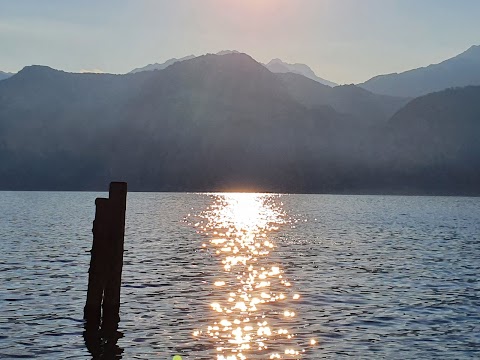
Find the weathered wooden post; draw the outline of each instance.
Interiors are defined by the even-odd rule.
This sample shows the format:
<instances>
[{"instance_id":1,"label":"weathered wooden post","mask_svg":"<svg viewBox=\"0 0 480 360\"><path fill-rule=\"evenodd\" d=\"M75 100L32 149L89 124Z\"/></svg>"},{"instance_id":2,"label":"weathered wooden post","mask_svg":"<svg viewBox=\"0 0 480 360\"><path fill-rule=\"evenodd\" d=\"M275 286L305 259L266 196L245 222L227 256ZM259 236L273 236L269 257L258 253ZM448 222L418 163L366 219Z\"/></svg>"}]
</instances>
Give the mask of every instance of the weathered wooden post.
<instances>
[{"instance_id":1,"label":"weathered wooden post","mask_svg":"<svg viewBox=\"0 0 480 360\"><path fill-rule=\"evenodd\" d=\"M91 253L91 259L89 272L89 276L86 305L84 309L84 317L86 321L86 326L87 330L98 330L100 323L102 298L107 276L107 272L108 246L110 234L109 223L110 225L110 215L109 200L105 198L97 198L95 201L96 208L95 219L93 223L93 243Z\"/></svg>"},{"instance_id":2,"label":"weathered wooden post","mask_svg":"<svg viewBox=\"0 0 480 360\"><path fill-rule=\"evenodd\" d=\"M119 319L121 276L123 264L124 236L126 206L127 184L122 182L111 182L109 192L109 199L97 198L95 202L96 206L96 211L93 229L93 246L92 246L88 288L86 305L84 309L85 327L87 331L98 331L101 322L102 330L106 333L117 332Z\"/></svg>"}]
</instances>

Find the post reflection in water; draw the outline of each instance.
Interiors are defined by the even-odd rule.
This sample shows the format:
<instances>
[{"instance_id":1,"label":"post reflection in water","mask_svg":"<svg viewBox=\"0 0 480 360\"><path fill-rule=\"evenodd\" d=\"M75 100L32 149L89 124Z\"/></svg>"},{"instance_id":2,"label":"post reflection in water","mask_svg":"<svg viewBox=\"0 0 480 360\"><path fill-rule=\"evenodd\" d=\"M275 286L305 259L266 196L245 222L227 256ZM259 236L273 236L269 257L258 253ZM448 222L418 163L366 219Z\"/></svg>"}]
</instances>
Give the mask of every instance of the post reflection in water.
<instances>
[{"instance_id":1,"label":"post reflection in water","mask_svg":"<svg viewBox=\"0 0 480 360\"><path fill-rule=\"evenodd\" d=\"M284 277L282 267L271 258L271 251L276 247L268 235L286 222L286 218L279 204L279 195L241 193L215 194L215 203L201 215L204 220L195 224L200 232L207 236L209 243L202 244L218 259L220 269L218 277L212 285L212 299L216 300L210 304L215 320L204 329L198 329L192 334L196 337L205 337L213 341L217 360L272 359L300 359L305 350L295 335L292 325L295 320L295 302L300 300L300 295L294 292L289 281Z\"/></svg>"}]
</instances>

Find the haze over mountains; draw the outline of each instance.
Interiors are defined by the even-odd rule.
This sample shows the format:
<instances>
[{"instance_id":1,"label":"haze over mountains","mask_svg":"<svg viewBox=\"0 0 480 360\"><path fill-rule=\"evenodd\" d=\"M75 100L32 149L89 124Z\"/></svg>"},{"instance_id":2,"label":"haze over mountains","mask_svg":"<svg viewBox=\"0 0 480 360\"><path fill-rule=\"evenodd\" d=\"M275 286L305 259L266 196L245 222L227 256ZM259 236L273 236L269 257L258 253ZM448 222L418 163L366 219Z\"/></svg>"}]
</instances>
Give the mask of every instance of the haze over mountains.
<instances>
[{"instance_id":1,"label":"haze over mountains","mask_svg":"<svg viewBox=\"0 0 480 360\"><path fill-rule=\"evenodd\" d=\"M245 54L229 53L225 55L208 55L177 62L161 70L140 72L123 75L99 74L74 74L39 66L28 67L0 83L0 189L99 190L111 179L127 180L132 190L181 191L251 190L293 192L448 194L480 194L479 100L480 86L449 90L415 99L378 95L355 86L329 87L295 73L274 73Z\"/></svg>"}]
</instances>

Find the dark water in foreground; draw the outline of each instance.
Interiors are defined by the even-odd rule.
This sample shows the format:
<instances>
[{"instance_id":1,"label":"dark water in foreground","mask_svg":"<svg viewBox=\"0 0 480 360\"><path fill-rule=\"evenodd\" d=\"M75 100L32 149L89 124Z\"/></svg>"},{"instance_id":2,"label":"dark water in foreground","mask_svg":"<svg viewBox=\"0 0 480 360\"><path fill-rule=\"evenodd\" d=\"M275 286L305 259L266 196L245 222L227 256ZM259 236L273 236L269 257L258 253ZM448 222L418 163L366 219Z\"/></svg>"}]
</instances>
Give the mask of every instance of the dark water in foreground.
<instances>
[{"instance_id":1,"label":"dark water in foreground","mask_svg":"<svg viewBox=\"0 0 480 360\"><path fill-rule=\"evenodd\" d=\"M413 197L227 194L211 195L199 194L130 193L128 199L124 270L120 329L124 334L117 344L124 359L171 359L176 352L186 359L475 359L480 357L480 198ZM91 359L84 343L82 314L85 301L95 197L102 194L82 193L0 192L0 358Z\"/></svg>"}]
</instances>

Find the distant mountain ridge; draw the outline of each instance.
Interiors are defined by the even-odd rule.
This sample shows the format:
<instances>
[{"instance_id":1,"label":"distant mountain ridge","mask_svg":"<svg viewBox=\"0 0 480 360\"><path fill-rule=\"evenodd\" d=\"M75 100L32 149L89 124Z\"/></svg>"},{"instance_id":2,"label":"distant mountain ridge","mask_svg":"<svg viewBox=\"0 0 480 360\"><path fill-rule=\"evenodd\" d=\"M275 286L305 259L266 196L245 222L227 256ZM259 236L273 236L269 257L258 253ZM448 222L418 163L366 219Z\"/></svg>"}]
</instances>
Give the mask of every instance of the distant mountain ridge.
<instances>
[{"instance_id":1,"label":"distant mountain ridge","mask_svg":"<svg viewBox=\"0 0 480 360\"><path fill-rule=\"evenodd\" d=\"M295 64L288 64L277 58L272 60L265 65L269 70L275 73L292 73L299 74L325 85L332 87L339 85L335 83L317 76L310 67L304 64L297 63Z\"/></svg>"},{"instance_id":2,"label":"distant mountain ridge","mask_svg":"<svg viewBox=\"0 0 480 360\"><path fill-rule=\"evenodd\" d=\"M168 60L163 63L156 63L150 64L140 68L136 68L129 72L131 73L135 73L145 71L162 70L175 63L195 58L195 56L193 55L189 55L181 58L173 58Z\"/></svg>"},{"instance_id":3,"label":"distant mountain ridge","mask_svg":"<svg viewBox=\"0 0 480 360\"><path fill-rule=\"evenodd\" d=\"M14 75L13 73L6 72L0 71L0 81L8 78Z\"/></svg>"},{"instance_id":4,"label":"distant mountain ridge","mask_svg":"<svg viewBox=\"0 0 480 360\"><path fill-rule=\"evenodd\" d=\"M162 70L175 63L193 59L197 57L198 56L193 55L189 55L184 57L178 58L173 58L168 60L163 63L158 63L150 64L144 67L134 69L134 70L130 71L130 73L136 73L144 71ZM240 52L235 50L222 50L215 54L216 55L239 54L240 54Z\"/></svg>"},{"instance_id":5,"label":"distant mountain ridge","mask_svg":"<svg viewBox=\"0 0 480 360\"><path fill-rule=\"evenodd\" d=\"M223 50L218 52L217 51L216 55L221 55L219 56L223 55L236 54L240 54L242 53L236 50Z\"/></svg>"},{"instance_id":6,"label":"distant mountain ridge","mask_svg":"<svg viewBox=\"0 0 480 360\"><path fill-rule=\"evenodd\" d=\"M336 83L326 80L317 76L310 67L304 64L297 63L295 64L288 64L279 59L273 59L268 63L263 65L272 72L277 73L287 73L289 72L299 74L325 85L332 87L337 86ZM174 63L192 59L196 57L195 55L190 55L180 58L173 58L168 60L163 63L156 63L147 65L147 66L134 69L129 73L135 73L145 71L162 70ZM216 53L215 55L241 54L241 52L234 50L223 50Z\"/></svg>"},{"instance_id":7,"label":"distant mountain ridge","mask_svg":"<svg viewBox=\"0 0 480 360\"><path fill-rule=\"evenodd\" d=\"M463 87L473 85L480 85L480 46L473 46L464 52L452 58L446 60L438 64L433 64L426 67L411 70L404 72L377 76L365 82L357 85L374 93L395 96L412 97L416 97L454 87Z\"/></svg>"},{"instance_id":8,"label":"distant mountain ridge","mask_svg":"<svg viewBox=\"0 0 480 360\"><path fill-rule=\"evenodd\" d=\"M407 98L395 97L375 94L354 85L347 85L331 87L305 77L302 75L289 72L277 74L292 96L302 104L310 108L325 106L330 106L336 111L343 114L348 114L356 118L365 123L384 123L401 108L411 100Z\"/></svg>"}]
</instances>

